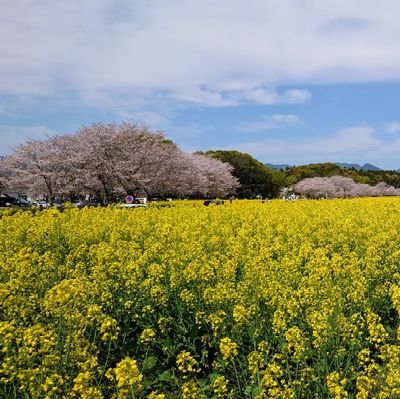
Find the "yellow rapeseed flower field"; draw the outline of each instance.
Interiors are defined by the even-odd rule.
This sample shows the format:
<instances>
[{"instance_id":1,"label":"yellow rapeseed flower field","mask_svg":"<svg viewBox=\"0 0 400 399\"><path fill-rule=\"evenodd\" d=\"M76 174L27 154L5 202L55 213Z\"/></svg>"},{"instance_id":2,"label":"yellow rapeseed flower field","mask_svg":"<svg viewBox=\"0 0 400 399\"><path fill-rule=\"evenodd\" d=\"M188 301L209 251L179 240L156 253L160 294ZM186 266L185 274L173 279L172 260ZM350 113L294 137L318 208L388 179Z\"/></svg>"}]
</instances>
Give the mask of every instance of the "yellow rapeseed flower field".
<instances>
[{"instance_id":1,"label":"yellow rapeseed flower field","mask_svg":"<svg viewBox=\"0 0 400 399\"><path fill-rule=\"evenodd\" d=\"M204 207L201 202L181 201L170 207L141 209L95 208L16 212L2 211L0 223L0 398L84 398L91 399L112 398L161 399L184 398L400 398L400 198L361 199L306 201L235 201L231 204Z\"/></svg>"}]
</instances>

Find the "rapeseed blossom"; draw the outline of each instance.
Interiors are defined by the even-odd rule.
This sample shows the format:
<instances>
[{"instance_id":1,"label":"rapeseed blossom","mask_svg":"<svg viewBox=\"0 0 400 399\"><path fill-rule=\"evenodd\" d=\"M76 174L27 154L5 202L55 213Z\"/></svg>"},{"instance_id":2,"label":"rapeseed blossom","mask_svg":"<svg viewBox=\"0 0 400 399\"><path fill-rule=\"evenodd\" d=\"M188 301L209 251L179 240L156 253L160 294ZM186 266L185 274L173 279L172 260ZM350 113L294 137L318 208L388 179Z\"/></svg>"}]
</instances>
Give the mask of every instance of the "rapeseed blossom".
<instances>
[{"instance_id":1,"label":"rapeseed blossom","mask_svg":"<svg viewBox=\"0 0 400 399\"><path fill-rule=\"evenodd\" d=\"M177 366L179 371L183 374L184 378L186 378L190 375L194 373L198 373L200 371L197 360L187 351L183 351L178 354L176 361Z\"/></svg>"},{"instance_id":2,"label":"rapeseed blossom","mask_svg":"<svg viewBox=\"0 0 400 399\"><path fill-rule=\"evenodd\" d=\"M322 397L366 399L400 397L400 240L400 198L363 198L363 199L285 202L235 201L231 206L207 207L196 201L177 201L167 208L151 207L132 211L116 208L76 209L15 212L0 211L0 392L5 398L116 398L154 399L191 398L287 398Z\"/></svg>"},{"instance_id":3,"label":"rapeseed blossom","mask_svg":"<svg viewBox=\"0 0 400 399\"><path fill-rule=\"evenodd\" d=\"M115 379L118 390L118 398L126 398L130 397L130 394L140 390L142 387L143 376L140 372L136 360L126 357L118 363L114 369L109 369L106 374L106 377L111 380Z\"/></svg>"},{"instance_id":4,"label":"rapeseed blossom","mask_svg":"<svg viewBox=\"0 0 400 399\"><path fill-rule=\"evenodd\" d=\"M145 328L140 335L140 341L145 345L147 345L153 342L156 336L156 334L154 330L150 328Z\"/></svg>"},{"instance_id":5,"label":"rapeseed blossom","mask_svg":"<svg viewBox=\"0 0 400 399\"><path fill-rule=\"evenodd\" d=\"M224 337L220 342L219 346L222 357L225 360L229 360L233 358L238 355L238 345L228 337Z\"/></svg>"},{"instance_id":6,"label":"rapeseed blossom","mask_svg":"<svg viewBox=\"0 0 400 399\"><path fill-rule=\"evenodd\" d=\"M227 380L225 376L218 376L214 381L213 385L213 389L214 395L218 398L223 398L227 397L228 393L228 386L229 380Z\"/></svg>"}]
</instances>

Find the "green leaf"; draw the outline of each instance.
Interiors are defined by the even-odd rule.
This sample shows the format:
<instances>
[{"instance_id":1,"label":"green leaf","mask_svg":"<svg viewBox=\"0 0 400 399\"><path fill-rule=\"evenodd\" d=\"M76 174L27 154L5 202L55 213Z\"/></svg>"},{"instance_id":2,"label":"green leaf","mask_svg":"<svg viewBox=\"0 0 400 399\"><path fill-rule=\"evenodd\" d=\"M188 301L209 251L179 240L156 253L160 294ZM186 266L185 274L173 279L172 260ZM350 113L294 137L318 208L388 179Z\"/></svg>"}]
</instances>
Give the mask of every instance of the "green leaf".
<instances>
[{"instance_id":1,"label":"green leaf","mask_svg":"<svg viewBox=\"0 0 400 399\"><path fill-rule=\"evenodd\" d=\"M171 381L173 376L171 371L170 369L165 371L158 376L158 380L165 382L169 382Z\"/></svg>"},{"instance_id":2,"label":"green leaf","mask_svg":"<svg viewBox=\"0 0 400 399\"><path fill-rule=\"evenodd\" d=\"M143 370L144 371L148 371L154 368L157 363L157 357L153 356L150 356L145 358L142 364Z\"/></svg>"},{"instance_id":3,"label":"green leaf","mask_svg":"<svg viewBox=\"0 0 400 399\"><path fill-rule=\"evenodd\" d=\"M257 386L256 386L247 385L245 388L245 395L248 396L255 397L260 394L259 389Z\"/></svg>"}]
</instances>

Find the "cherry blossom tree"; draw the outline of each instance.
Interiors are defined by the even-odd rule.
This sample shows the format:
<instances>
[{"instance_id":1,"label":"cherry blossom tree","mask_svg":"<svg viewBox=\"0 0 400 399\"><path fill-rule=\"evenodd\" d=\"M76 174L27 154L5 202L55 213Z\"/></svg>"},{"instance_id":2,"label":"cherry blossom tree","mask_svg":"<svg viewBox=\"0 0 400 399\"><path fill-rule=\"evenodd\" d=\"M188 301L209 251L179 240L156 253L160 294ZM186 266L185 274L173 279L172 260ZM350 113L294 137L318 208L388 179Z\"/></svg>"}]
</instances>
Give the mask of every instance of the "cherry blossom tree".
<instances>
[{"instance_id":1,"label":"cherry blossom tree","mask_svg":"<svg viewBox=\"0 0 400 399\"><path fill-rule=\"evenodd\" d=\"M192 182L194 193L216 197L227 195L235 192L235 189L239 186L238 179L232 175L233 168L230 164L222 162L216 159L204 155L192 154L190 158L191 164L194 169L194 176L196 176L196 182Z\"/></svg>"},{"instance_id":2,"label":"cherry blossom tree","mask_svg":"<svg viewBox=\"0 0 400 399\"><path fill-rule=\"evenodd\" d=\"M372 196L377 196L400 195L400 189L397 189L384 183L379 183L375 186L371 186L366 184L361 184L354 182L354 180L350 178L341 176L333 176L331 177L316 177L303 179L294 186L294 190L300 194L312 198L348 198Z\"/></svg>"},{"instance_id":3,"label":"cherry blossom tree","mask_svg":"<svg viewBox=\"0 0 400 399\"><path fill-rule=\"evenodd\" d=\"M160 132L153 133L145 127L130 123L121 124L95 124L79 129L75 134L50 137L44 141L30 140L16 148L13 154L0 161L0 182L4 181L13 190L28 193L34 196L45 196L51 201L56 197L71 199L79 195L94 195L106 203L116 197L145 193L149 196L196 196L204 195L221 196L233 193L238 185L237 179L232 176L232 166L218 160L201 155L186 154Z\"/></svg>"},{"instance_id":4,"label":"cherry blossom tree","mask_svg":"<svg viewBox=\"0 0 400 399\"><path fill-rule=\"evenodd\" d=\"M33 196L45 196L51 201L56 196L61 196L70 192L75 168L73 164L73 153L70 148L71 139L67 136L55 136L43 141L37 140L28 140L27 142L16 147L13 154L4 158L1 162L2 169L6 171L6 183L10 190L27 193Z\"/></svg>"},{"instance_id":5,"label":"cherry blossom tree","mask_svg":"<svg viewBox=\"0 0 400 399\"><path fill-rule=\"evenodd\" d=\"M183 166L181 162L182 158L182 153L177 146L165 138L164 134L160 133L151 133L146 129L125 123L121 125L120 130L116 138L116 178L118 183L125 193L134 193L138 191L143 191L148 195L152 195L161 189L163 185L170 189L173 181L170 175L173 169L180 171Z\"/></svg>"},{"instance_id":6,"label":"cherry blossom tree","mask_svg":"<svg viewBox=\"0 0 400 399\"><path fill-rule=\"evenodd\" d=\"M153 133L146 128L135 124L124 123L120 125L108 125L98 124L83 128L77 133L77 139L85 144L82 148L81 157L84 170L87 175L88 187L97 192L100 187L106 200L115 193L132 194L142 192L152 196L176 195L180 196L209 194L220 195L233 192L238 185L237 181L231 174L232 169L229 165L208 157L184 153L161 132Z\"/></svg>"},{"instance_id":7,"label":"cherry blossom tree","mask_svg":"<svg viewBox=\"0 0 400 399\"><path fill-rule=\"evenodd\" d=\"M0 194L7 190L7 184L9 171L6 167L5 165L5 161L6 157L2 156L0 158Z\"/></svg>"}]
</instances>

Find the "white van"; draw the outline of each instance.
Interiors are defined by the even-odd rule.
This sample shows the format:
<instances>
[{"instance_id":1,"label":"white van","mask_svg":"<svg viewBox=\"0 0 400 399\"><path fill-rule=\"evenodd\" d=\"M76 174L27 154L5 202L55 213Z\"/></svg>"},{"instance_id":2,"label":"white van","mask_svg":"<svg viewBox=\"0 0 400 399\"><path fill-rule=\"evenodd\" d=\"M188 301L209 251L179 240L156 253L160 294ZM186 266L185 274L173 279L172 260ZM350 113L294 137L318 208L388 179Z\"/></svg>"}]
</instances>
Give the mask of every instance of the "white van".
<instances>
[{"instance_id":1,"label":"white van","mask_svg":"<svg viewBox=\"0 0 400 399\"><path fill-rule=\"evenodd\" d=\"M142 207L146 208L147 206L147 198L143 197L141 198L134 198L131 202L123 204L121 204L121 207L126 208L137 208Z\"/></svg>"}]
</instances>

